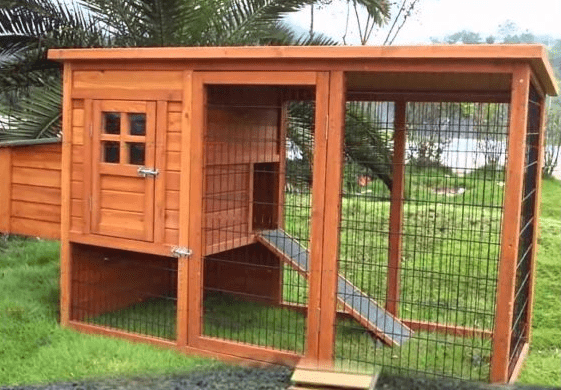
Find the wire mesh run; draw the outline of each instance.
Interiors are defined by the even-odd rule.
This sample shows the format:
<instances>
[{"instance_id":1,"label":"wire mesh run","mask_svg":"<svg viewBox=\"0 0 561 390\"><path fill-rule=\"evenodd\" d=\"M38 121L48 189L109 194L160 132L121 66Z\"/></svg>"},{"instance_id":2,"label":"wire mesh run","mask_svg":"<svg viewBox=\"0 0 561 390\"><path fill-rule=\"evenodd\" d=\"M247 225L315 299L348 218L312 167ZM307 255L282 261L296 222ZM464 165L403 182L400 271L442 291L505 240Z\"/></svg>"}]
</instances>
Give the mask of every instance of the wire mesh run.
<instances>
[{"instance_id":1,"label":"wire mesh run","mask_svg":"<svg viewBox=\"0 0 561 390\"><path fill-rule=\"evenodd\" d=\"M305 350L307 290L305 269L299 269L296 258L306 259L309 239L309 222L311 211L311 159L313 155L313 91L264 86L250 87L210 86L208 90L207 125L204 141L204 156L203 237L206 254L204 261L204 288L202 329L205 336L302 354ZM301 116L299 125L293 118L297 111Z\"/></svg>"},{"instance_id":2,"label":"wire mesh run","mask_svg":"<svg viewBox=\"0 0 561 390\"><path fill-rule=\"evenodd\" d=\"M176 340L177 273L177 259L133 252L75 244L72 244L72 266L71 319L81 322L148 336L172 340Z\"/></svg>"},{"instance_id":3,"label":"wire mesh run","mask_svg":"<svg viewBox=\"0 0 561 390\"><path fill-rule=\"evenodd\" d=\"M495 311L496 287L503 213L504 177L507 145L509 106L503 103L410 102L404 106L406 141L402 146L395 144L397 105L392 102L351 102L347 103L345 138L345 162L341 200L339 272L356 287L356 295L363 294L369 297L370 303L362 302L355 310L374 319L366 326L344 312L339 315L336 332L336 362L341 369L351 371L369 370L380 364L388 372L399 374L421 373L425 375L488 380ZM392 219L392 210L396 205L402 209L401 229ZM403 173L403 194L392 193L399 178L398 170ZM406 149L403 161L394 161L394 150L399 147ZM399 250L389 248L397 236L400 241ZM397 273L390 272L390 264L397 264Z\"/></svg>"},{"instance_id":4,"label":"wire mesh run","mask_svg":"<svg viewBox=\"0 0 561 390\"><path fill-rule=\"evenodd\" d=\"M523 182L523 194L521 212L518 255L516 266L514 308L512 327L511 345L509 357L509 377L512 373L524 346L528 341L529 327L529 320L528 315L530 307L531 266L534 260L532 257L534 253L533 243L535 220L535 212L537 189L537 177L540 173L538 163L540 131L540 97L532 85L528 102L528 116L526 138L525 158Z\"/></svg>"}]
</instances>

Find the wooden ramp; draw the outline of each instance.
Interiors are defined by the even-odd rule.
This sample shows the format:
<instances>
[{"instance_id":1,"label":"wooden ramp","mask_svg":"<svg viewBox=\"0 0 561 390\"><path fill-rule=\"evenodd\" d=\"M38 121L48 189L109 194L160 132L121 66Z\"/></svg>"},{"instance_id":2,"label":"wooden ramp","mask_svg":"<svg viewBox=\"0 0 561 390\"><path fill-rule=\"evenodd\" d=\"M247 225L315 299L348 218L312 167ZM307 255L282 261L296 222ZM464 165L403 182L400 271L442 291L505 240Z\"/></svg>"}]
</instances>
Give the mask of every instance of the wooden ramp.
<instances>
[{"instance_id":1,"label":"wooden ramp","mask_svg":"<svg viewBox=\"0 0 561 390\"><path fill-rule=\"evenodd\" d=\"M309 368L301 368L297 367L294 371L291 380L292 386L287 390L301 390L324 389L337 389L360 390L374 390L380 371L378 367L372 374L354 374Z\"/></svg>"},{"instance_id":2,"label":"wooden ramp","mask_svg":"<svg viewBox=\"0 0 561 390\"><path fill-rule=\"evenodd\" d=\"M400 346L410 338L413 332L398 319L389 313L376 302L349 281L339 274L338 278L337 295L338 300L343 306L345 311L358 321L362 325L387 344ZM261 231L257 236L257 240L266 246L297 271L307 277L309 266L309 252L298 243L299 242L281 229Z\"/></svg>"}]
</instances>

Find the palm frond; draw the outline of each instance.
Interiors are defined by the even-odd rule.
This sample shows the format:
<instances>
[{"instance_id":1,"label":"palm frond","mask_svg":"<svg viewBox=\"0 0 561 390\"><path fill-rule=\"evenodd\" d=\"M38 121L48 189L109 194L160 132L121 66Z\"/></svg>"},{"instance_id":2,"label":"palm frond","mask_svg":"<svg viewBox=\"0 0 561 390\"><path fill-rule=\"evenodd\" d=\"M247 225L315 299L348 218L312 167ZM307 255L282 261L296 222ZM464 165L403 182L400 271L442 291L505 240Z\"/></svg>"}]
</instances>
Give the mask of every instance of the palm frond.
<instances>
[{"instance_id":1,"label":"palm frond","mask_svg":"<svg viewBox=\"0 0 561 390\"><path fill-rule=\"evenodd\" d=\"M62 119L61 108L61 79L53 77L49 80L40 88L34 88L31 94L20 100L16 107L2 107L0 110L2 128L0 131L0 141L4 140L25 139L50 138L60 136Z\"/></svg>"}]
</instances>

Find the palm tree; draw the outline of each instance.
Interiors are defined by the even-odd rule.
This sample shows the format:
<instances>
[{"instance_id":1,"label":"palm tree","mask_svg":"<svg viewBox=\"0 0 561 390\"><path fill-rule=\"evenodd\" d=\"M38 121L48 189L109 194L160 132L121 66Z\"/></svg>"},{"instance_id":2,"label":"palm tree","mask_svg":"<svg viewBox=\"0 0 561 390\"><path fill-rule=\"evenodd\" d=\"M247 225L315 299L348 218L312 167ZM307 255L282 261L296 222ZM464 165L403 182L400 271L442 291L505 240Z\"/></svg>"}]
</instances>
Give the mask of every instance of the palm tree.
<instances>
[{"instance_id":1,"label":"palm tree","mask_svg":"<svg viewBox=\"0 0 561 390\"><path fill-rule=\"evenodd\" d=\"M320 0L89 0L0 0L0 86L3 90L0 99L0 140L42 138L59 136L61 128L61 74L59 64L45 59L48 48L73 47L192 46L265 45L315 45L336 44L333 40L318 34L298 36L286 25L282 23L283 16ZM375 12L377 20L386 20L387 0L360 0L365 10L370 13ZM355 150L356 160L361 160L372 148L372 144ZM384 149L384 145L378 144L375 149ZM366 134L363 130L356 134Z\"/></svg>"}]
</instances>

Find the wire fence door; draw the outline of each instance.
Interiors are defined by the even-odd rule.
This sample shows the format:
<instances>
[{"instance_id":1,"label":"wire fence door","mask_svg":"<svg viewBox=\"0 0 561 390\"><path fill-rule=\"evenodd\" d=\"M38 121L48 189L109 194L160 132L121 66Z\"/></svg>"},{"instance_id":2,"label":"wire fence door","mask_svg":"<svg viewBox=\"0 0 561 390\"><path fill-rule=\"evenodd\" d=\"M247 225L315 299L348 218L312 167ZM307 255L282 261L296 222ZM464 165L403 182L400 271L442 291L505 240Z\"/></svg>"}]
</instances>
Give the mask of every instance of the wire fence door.
<instances>
[{"instance_id":1,"label":"wire fence door","mask_svg":"<svg viewBox=\"0 0 561 390\"><path fill-rule=\"evenodd\" d=\"M318 330L308 327L309 290L320 280L311 273L312 196L314 177L316 102L315 74L301 87L301 80L284 83L279 75L271 75L271 84L241 85L232 80L222 80L219 75L209 73L201 77L200 83L205 99L199 107L202 127L200 173L200 206L191 205L201 214L200 234L193 248L196 255L190 260L191 268L202 276L191 286L190 317L190 341L207 349L219 351L235 351L239 355L267 360L295 362L308 353L308 335ZM199 249L203 255L196 256Z\"/></svg>"}]
</instances>

